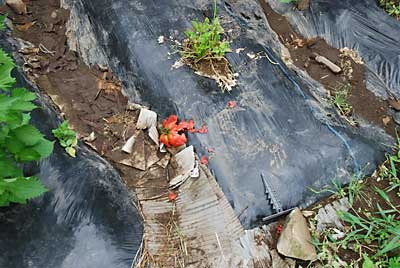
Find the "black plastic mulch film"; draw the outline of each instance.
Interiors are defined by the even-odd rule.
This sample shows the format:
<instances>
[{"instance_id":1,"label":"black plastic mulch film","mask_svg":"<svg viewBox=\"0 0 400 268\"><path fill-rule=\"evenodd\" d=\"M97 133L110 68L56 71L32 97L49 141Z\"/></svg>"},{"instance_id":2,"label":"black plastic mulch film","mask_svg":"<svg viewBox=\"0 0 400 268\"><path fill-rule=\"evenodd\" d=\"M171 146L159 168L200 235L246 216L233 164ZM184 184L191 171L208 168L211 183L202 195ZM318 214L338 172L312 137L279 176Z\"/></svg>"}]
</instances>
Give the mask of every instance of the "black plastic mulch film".
<instances>
[{"instance_id":1,"label":"black plastic mulch film","mask_svg":"<svg viewBox=\"0 0 400 268\"><path fill-rule=\"evenodd\" d=\"M309 188L319 189L339 176L345 182L354 173L362 169L366 172L372 171L377 163L384 158L384 146L390 139L382 132L370 126L355 128L337 119L326 116L327 112L323 106L306 93L305 86L315 90L315 83L288 70L276 54L279 49L278 42L267 25L261 7L257 1L218 1L218 14L232 42L232 50L245 47L245 52L227 54L233 70L239 74L238 85L229 93L222 93L215 82L197 75L187 67L175 69L170 68L179 56L169 59L168 52L174 52L170 42L158 44L158 36L172 37L177 40L183 40L183 31L191 26L190 21L212 15L212 1L151 1L145 0L131 1L81 0L67 2L76 9L78 14L89 17L99 46L106 57L108 64L124 83L127 94L132 102L147 104L163 118L175 113L182 119L194 119L198 127L205 123L208 127L208 133L190 135L190 142L200 155L207 155L207 148L215 149L215 155L210 157L209 166L244 226L248 228L255 225L259 219L277 212L271 206L266 192L273 192L282 210L298 206L305 206L317 200L317 196L311 192ZM255 61L249 58L246 53L266 53L271 61L280 64L273 64L265 57ZM235 109L226 109L230 100L237 101ZM97 57L91 57L90 62L95 63Z\"/></svg>"}]
</instances>

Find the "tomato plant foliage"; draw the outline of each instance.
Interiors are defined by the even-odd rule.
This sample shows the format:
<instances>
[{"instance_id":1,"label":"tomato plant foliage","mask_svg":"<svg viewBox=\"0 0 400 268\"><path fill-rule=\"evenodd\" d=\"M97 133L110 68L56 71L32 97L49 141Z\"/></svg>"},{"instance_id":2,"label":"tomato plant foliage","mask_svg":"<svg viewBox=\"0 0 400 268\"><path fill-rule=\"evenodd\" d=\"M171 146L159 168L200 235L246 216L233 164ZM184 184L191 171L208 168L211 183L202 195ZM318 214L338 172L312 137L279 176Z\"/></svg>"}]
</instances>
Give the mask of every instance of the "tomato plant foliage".
<instances>
[{"instance_id":1,"label":"tomato plant foliage","mask_svg":"<svg viewBox=\"0 0 400 268\"><path fill-rule=\"evenodd\" d=\"M36 98L35 94L23 88L14 88L15 80L11 73L15 65L13 61L4 50L0 49L0 206L8 206L10 202L21 203L26 203L26 200L40 195L46 191L45 187L41 183L36 177L32 176L27 177L23 175L22 167L23 163L39 160L49 156L52 152L53 148L53 143L44 138L40 131L30 124L30 112L37 107L32 101ZM4 29L4 17L0 17L0 29Z\"/></svg>"}]
</instances>

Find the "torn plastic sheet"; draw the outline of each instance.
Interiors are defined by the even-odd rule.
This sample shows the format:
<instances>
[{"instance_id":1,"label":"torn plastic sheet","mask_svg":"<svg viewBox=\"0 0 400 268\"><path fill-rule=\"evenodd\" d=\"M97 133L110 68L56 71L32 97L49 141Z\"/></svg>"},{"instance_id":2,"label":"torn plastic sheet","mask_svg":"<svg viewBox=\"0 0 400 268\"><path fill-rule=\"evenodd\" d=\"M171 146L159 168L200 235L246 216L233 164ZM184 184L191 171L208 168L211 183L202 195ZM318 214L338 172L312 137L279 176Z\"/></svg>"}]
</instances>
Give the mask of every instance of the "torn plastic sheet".
<instances>
[{"instance_id":1,"label":"torn plastic sheet","mask_svg":"<svg viewBox=\"0 0 400 268\"><path fill-rule=\"evenodd\" d=\"M210 1L173 0L169 1L125 0L110 1L66 0L63 6L71 10L70 29L72 33L69 42L75 44L84 59L93 64L105 62L123 82L130 101L148 106L163 118L176 113L180 118L193 119L199 125L205 124L209 127L206 135L189 134L190 142L201 155L207 155L207 148L214 148L215 154L209 159L209 164L221 187L245 227L253 225L262 217L275 213L266 194L260 174L264 174L284 210L298 205L305 206L318 199L308 188L318 189L330 183L333 178L340 177L345 181L351 173L357 172L369 163L364 172L371 172L384 157L385 144L390 144L391 140L381 130L365 125L359 128L350 127L334 116L327 116L332 110L326 111L323 105L305 93L306 87L311 91L322 91L315 82L306 77L299 77L288 70L273 51L280 51L281 46L275 34L269 27L258 1L230 1L218 2L218 13L232 43L232 49L245 48L243 52L227 54L234 73L239 73L237 87L228 94L221 93L214 81L199 76L187 67L170 69L178 57L168 59L169 43L158 44L158 36L171 36L181 41L183 31L190 27L190 20L204 19L204 14L211 16L212 7ZM251 60L245 53L261 53L266 56ZM96 37L96 42L89 42L81 36ZM231 109L227 104L233 100L237 105Z\"/></svg>"},{"instance_id":2,"label":"torn plastic sheet","mask_svg":"<svg viewBox=\"0 0 400 268\"><path fill-rule=\"evenodd\" d=\"M69 268L73 267L96 268L130 268L134 257L141 243L143 230L140 217L127 190L117 172L105 161L83 146L78 145L76 158L69 157L59 145L55 145L53 155L37 164L32 163L24 168L28 175L35 175L40 178L49 191L42 196L32 200L26 205L18 205L14 204L9 207L0 208L0 267L15 268L25 267L40 268ZM37 103L41 108L35 110L32 114L32 123L40 129L47 137L51 137L51 130L61 123L54 110L40 94ZM16 72L18 85L34 90L17 69ZM9 47L5 40L5 35L1 35L0 47Z\"/></svg>"},{"instance_id":3,"label":"torn plastic sheet","mask_svg":"<svg viewBox=\"0 0 400 268\"><path fill-rule=\"evenodd\" d=\"M379 7L376 0L347 0L337 1L315 0L310 1L310 8L302 11L293 8L293 5L283 3L279 0L259 0L262 1L267 1L276 12L284 15L297 32L307 38L318 36L322 37L332 46L338 48L348 47L357 51L365 63L368 70L367 75L367 88L387 100L389 95L400 99L400 22L386 13L383 9Z\"/></svg>"}]
</instances>

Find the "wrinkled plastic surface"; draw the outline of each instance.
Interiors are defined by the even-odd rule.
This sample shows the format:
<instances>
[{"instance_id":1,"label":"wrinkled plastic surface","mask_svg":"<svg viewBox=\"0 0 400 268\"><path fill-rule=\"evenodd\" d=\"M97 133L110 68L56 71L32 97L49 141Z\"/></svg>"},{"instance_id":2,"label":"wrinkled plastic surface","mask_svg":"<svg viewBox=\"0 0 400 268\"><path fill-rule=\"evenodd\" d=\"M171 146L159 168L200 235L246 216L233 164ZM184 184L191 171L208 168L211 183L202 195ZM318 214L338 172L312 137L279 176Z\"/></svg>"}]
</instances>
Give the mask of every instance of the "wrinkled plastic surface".
<instances>
[{"instance_id":1,"label":"wrinkled plastic surface","mask_svg":"<svg viewBox=\"0 0 400 268\"><path fill-rule=\"evenodd\" d=\"M368 75L368 88L376 94L386 99L389 95L400 99L400 22L386 13L383 9L378 6L376 0L343 0L339 1L319 0L314 0L310 1L310 8L304 11L300 11L293 8L293 5L283 3L279 0L267 0L275 11L286 16L296 31L308 38L318 36L324 38L328 43L334 47L340 48L347 47L352 48L359 53L369 70Z\"/></svg>"},{"instance_id":2,"label":"wrinkled plastic surface","mask_svg":"<svg viewBox=\"0 0 400 268\"><path fill-rule=\"evenodd\" d=\"M106 162L94 153L83 146L78 146L76 159L66 155L61 147L57 144L52 155L38 164L33 164L25 167L25 171L30 175L36 174L49 190L46 194L31 201L26 205L13 205L0 209L0 268L7 268L70 268L74 267L85 268L129 268L142 240L142 226L141 219L132 201L117 172ZM60 122L55 112L41 96L38 102L43 109L37 109L32 114L32 123L49 137L52 129L56 127ZM15 71L20 85L33 90L19 71ZM0 43L0 47L8 47L3 34Z\"/></svg>"},{"instance_id":3,"label":"wrinkled plastic surface","mask_svg":"<svg viewBox=\"0 0 400 268\"><path fill-rule=\"evenodd\" d=\"M204 14L211 15L211 2L207 1L172 0L168 1L128 0L106 1L79 0L66 2L79 14L90 17L97 41L108 58L108 63L124 83L131 101L147 104L164 117L176 112L183 119L193 118L199 128L204 122L208 127L208 134L190 135L190 142L201 156L208 153L206 148L214 148L215 154L209 157L209 165L242 223L247 227L252 226L261 217L275 213L267 199L261 175L270 182L284 209L299 205L305 206L316 200L316 196L308 188L318 189L330 183L337 176L355 172L369 162L367 173L384 157L382 141L388 142L386 136L369 128L355 129L326 116L320 105L304 93L304 88L299 85L300 78L289 72L269 48L277 46L269 30L260 26L248 25L243 16L262 22L260 6L256 17L253 13L246 14L253 1L225 1L225 5L219 5L218 13L223 20L240 27L234 29L237 37L232 44L232 49L246 48L244 53L227 55L234 71L239 73L238 86L230 93L222 93L214 81L195 75L193 71L185 67L175 70L170 67L178 57L169 60L166 54L172 50L168 44L158 44L157 40L160 35L183 38L181 33L190 26L190 20L204 19ZM281 64L271 64L265 57L256 61L250 59L245 53L266 52L272 60ZM231 99L237 102L236 108L230 109L226 106ZM302 84L312 86L310 81L301 80ZM78 25L77 29L83 29L86 25Z\"/></svg>"}]
</instances>

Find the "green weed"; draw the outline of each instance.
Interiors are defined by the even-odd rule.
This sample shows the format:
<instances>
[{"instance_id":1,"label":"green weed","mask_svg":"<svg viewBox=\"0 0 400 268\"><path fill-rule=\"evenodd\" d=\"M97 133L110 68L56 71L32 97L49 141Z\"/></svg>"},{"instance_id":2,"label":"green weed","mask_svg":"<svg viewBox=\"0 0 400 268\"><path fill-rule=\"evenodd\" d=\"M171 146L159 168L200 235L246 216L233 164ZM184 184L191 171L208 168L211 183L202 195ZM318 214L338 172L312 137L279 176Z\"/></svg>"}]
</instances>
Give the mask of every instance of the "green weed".
<instances>
[{"instance_id":1,"label":"green weed","mask_svg":"<svg viewBox=\"0 0 400 268\"><path fill-rule=\"evenodd\" d=\"M39 130L30 124L30 112L37 107L33 102L36 98L35 94L23 88L14 88L15 80L11 73L15 66L13 60L0 48L0 206L8 206L11 202L25 204L27 199L36 197L47 191L38 179L35 176L25 177L20 165L32 161L36 161L47 157L52 153L53 147L53 142L46 140ZM0 16L0 29L4 29L4 16Z\"/></svg>"},{"instance_id":2,"label":"green weed","mask_svg":"<svg viewBox=\"0 0 400 268\"><path fill-rule=\"evenodd\" d=\"M370 202L363 191L364 186L364 182L361 180L359 180L359 177L354 174L350 177L349 183L344 187L341 180L331 180L332 185L324 188L320 190L310 189L313 192L317 194L327 193L335 196L340 199L346 197L348 198L350 206L353 206L354 201L362 199L366 202Z\"/></svg>"},{"instance_id":3,"label":"green weed","mask_svg":"<svg viewBox=\"0 0 400 268\"><path fill-rule=\"evenodd\" d=\"M400 0L379 0L378 2L381 7L390 15L397 18L398 19L400 19Z\"/></svg>"},{"instance_id":4,"label":"green weed","mask_svg":"<svg viewBox=\"0 0 400 268\"><path fill-rule=\"evenodd\" d=\"M387 156L387 160L386 163L388 164L383 164L380 168L379 172L379 176L383 179L385 179L389 181L390 187L386 190L389 191L397 190L397 194L400 198L400 180L398 176L399 172L398 170L400 166L400 139L398 136L397 138L397 145L396 147L397 153L390 155Z\"/></svg>"},{"instance_id":5,"label":"green weed","mask_svg":"<svg viewBox=\"0 0 400 268\"><path fill-rule=\"evenodd\" d=\"M68 123L66 119L56 130L55 128L52 132L54 135L59 141L61 146L64 147L66 152L72 157L76 157L76 152L75 145L76 147L78 141L77 138L76 134L73 130L69 128Z\"/></svg>"},{"instance_id":6,"label":"green weed","mask_svg":"<svg viewBox=\"0 0 400 268\"><path fill-rule=\"evenodd\" d=\"M346 116L351 116L353 110L352 105L348 103L347 99L349 94L351 90L351 85L349 84L340 84L334 88L334 92L332 98L331 96L331 101L332 105L336 107L341 115Z\"/></svg>"},{"instance_id":7,"label":"green weed","mask_svg":"<svg viewBox=\"0 0 400 268\"><path fill-rule=\"evenodd\" d=\"M382 189L375 188L375 190L390 208L388 209L383 209L378 202L377 206L377 212L369 212L359 215L353 209L353 213L347 212L337 212L340 219L350 225L350 229L346 234L345 238L337 242L343 249L349 249L350 244L355 252L364 252L366 257L367 252L369 252L369 257L368 259L364 257L364 263L370 264L372 261L375 265L379 263L378 267L389 267L389 261L394 263L398 260L388 259L387 257L389 252L392 252L400 249L400 212L398 208L394 206L386 193Z\"/></svg>"},{"instance_id":8,"label":"green weed","mask_svg":"<svg viewBox=\"0 0 400 268\"><path fill-rule=\"evenodd\" d=\"M204 22L192 21L193 29L185 31L186 41L183 50L181 51L181 55L183 59L190 60L197 62L203 59L212 59L214 58L219 59L224 57L225 53L230 52L231 50L228 42L224 41L221 41L221 36L224 32L216 13L216 1L214 1L214 16L212 20L205 18Z\"/></svg>"}]
</instances>

